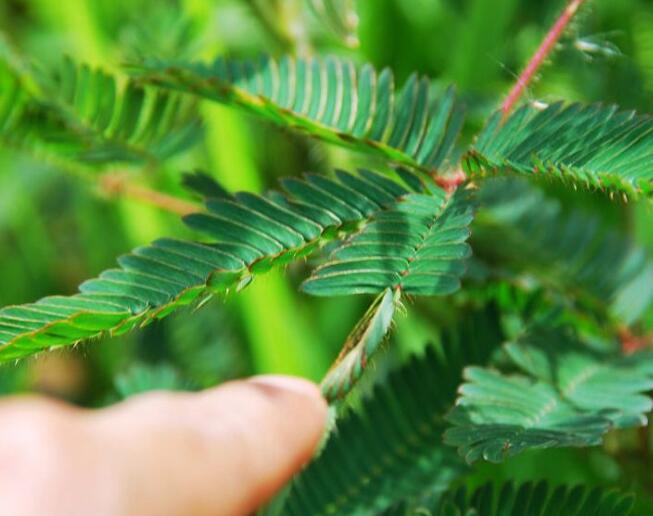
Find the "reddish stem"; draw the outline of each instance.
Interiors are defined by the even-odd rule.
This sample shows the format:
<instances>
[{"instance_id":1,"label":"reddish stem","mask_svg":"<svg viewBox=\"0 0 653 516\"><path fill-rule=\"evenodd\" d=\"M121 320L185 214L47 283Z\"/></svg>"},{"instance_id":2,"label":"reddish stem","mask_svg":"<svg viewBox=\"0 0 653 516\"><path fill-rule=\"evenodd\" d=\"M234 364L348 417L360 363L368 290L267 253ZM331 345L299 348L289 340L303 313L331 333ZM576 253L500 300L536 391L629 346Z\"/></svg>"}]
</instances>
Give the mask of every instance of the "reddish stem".
<instances>
[{"instance_id":1,"label":"reddish stem","mask_svg":"<svg viewBox=\"0 0 653 516\"><path fill-rule=\"evenodd\" d=\"M627 355L634 353L643 349L650 348L653 344L653 332L645 335L636 335L628 328L622 328L619 332L619 337L621 341L623 353Z\"/></svg>"},{"instance_id":2,"label":"reddish stem","mask_svg":"<svg viewBox=\"0 0 653 516\"><path fill-rule=\"evenodd\" d=\"M200 211L201 207L193 203L129 182L126 174L116 173L108 173L99 177L99 186L101 191L107 195L122 196L132 198L182 216Z\"/></svg>"},{"instance_id":3,"label":"reddish stem","mask_svg":"<svg viewBox=\"0 0 653 516\"><path fill-rule=\"evenodd\" d=\"M452 174L444 176L434 176L435 183L448 193L453 193L457 189L460 184L464 183L466 179L466 174L462 169L458 169Z\"/></svg>"},{"instance_id":4,"label":"reddish stem","mask_svg":"<svg viewBox=\"0 0 653 516\"><path fill-rule=\"evenodd\" d=\"M508 116L539 69L547 57L551 52L569 24L585 0L571 0L567 7L550 30L527 66L519 77L503 104L502 109L504 119Z\"/></svg>"}]
</instances>

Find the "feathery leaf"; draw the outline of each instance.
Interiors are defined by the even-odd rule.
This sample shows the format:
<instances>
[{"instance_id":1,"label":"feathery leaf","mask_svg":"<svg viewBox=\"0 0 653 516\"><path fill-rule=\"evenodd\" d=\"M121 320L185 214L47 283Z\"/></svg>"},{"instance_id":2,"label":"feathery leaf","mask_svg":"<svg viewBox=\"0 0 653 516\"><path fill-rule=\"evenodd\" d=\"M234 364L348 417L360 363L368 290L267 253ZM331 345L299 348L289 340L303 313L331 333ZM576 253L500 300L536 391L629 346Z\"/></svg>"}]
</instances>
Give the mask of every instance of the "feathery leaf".
<instances>
[{"instance_id":1,"label":"feathery leaf","mask_svg":"<svg viewBox=\"0 0 653 516\"><path fill-rule=\"evenodd\" d=\"M314 271L312 275L302 286L303 291L314 295L329 296L379 292L386 288L399 289L406 294L433 296L449 294L457 290L460 285L459 279L465 269L465 260L472 253L466 241L470 235L469 226L473 218L473 204L468 191L460 190L450 197L442 190L434 189L428 194L413 194L404 196L394 209L377 214L372 221L335 251L328 262Z\"/></svg>"},{"instance_id":2,"label":"feathery leaf","mask_svg":"<svg viewBox=\"0 0 653 516\"><path fill-rule=\"evenodd\" d=\"M619 352L593 351L563 329L543 331L538 330L506 346L507 355L524 374L505 375L496 370L473 367L466 369L464 375L466 382L460 388L460 396L455 407L447 418L454 426L445 432L445 442L458 447L460 454L470 463L482 458L492 462L498 462L531 448L541 448L598 445L607 431L615 427L638 426L646 422L645 414L653 407L652 401L643 393L653 388L653 353L639 353L625 358Z\"/></svg>"},{"instance_id":3,"label":"feathery leaf","mask_svg":"<svg viewBox=\"0 0 653 516\"><path fill-rule=\"evenodd\" d=\"M180 94L140 86L129 80L122 88L115 76L84 65L77 65L67 58L54 73L35 73L30 83L6 62L0 59L0 136L7 144L44 155L53 159L88 164L100 164L114 162L139 162L163 159L181 151L196 141L201 129L195 110L196 101Z\"/></svg>"},{"instance_id":4,"label":"feathery leaf","mask_svg":"<svg viewBox=\"0 0 653 516\"><path fill-rule=\"evenodd\" d=\"M413 74L399 92L395 92L393 73L386 68L379 74L369 65L358 67L351 61L331 56L323 60L286 57L278 61L264 56L260 60L245 61L219 58L212 65L151 61L131 66L141 79L150 83L183 91L216 101L237 106L283 126L288 126L324 140L358 150L376 153L395 163L429 171L442 168L451 154L463 120L463 112L456 102L454 93L451 89L440 99L434 98L428 78Z\"/></svg>"},{"instance_id":5,"label":"feathery leaf","mask_svg":"<svg viewBox=\"0 0 653 516\"><path fill-rule=\"evenodd\" d=\"M571 104L558 102L541 110L531 105L526 105L519 109L502 124L500 113L495 114L479 137L474 148L464 158L465 169L471 177L511 173L558 179L579 186L599 190L632 198L653 195L653 118L647 115L639 115L633 112L618 111L615 106Z\"/></svg>"},{"instance_id":6,"label":"feathery leaf","mask_svg":"<svg viewBox=\"0 0 653 516\"><path fill-rule=\"evenodd\" d=\"M290 178L283 181L287 193L273 191L264 196L241 192L231 196L206 200L207 212L191 214L184 219L186 224L207 237L208 244L163 238L118 259L120 268L105 271L97 278L83 283L78 294L70 297L47 297L33 304L0 309L0 361L21 357L47 348L69 344L108 333L118 334L166 315L180 306L187 305L203 296L246 287L255 275L310 254L326 242L352 231L377 212L394 205L398 197L410 192L397 182L373 172L363 170L357 176L340 171L338 180L309 175L305 180Z\"/></svg>"}]
</instances>

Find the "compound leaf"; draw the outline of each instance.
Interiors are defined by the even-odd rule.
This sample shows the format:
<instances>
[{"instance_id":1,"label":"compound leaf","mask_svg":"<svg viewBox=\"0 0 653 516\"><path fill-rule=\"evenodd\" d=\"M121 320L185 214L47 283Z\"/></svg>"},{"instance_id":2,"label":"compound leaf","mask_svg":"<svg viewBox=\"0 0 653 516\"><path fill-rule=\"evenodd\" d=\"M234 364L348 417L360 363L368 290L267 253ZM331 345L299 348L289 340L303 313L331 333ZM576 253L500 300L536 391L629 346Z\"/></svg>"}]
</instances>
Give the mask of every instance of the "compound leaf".
<instances>
[{"instance_id":1,"label":"compound leaf","mask_svg":"<svg viewBox=\"0 0 653 516\"><path fill-rule=\"evenodd\" d=\"M551 178L579 186L621 195L627 198L647 197L653 194L653 121L652 116L620 111L614 106L571 104L559 102L540 110L531 104L525 105L503 122L500 113L495 114L479 137L474 147L463 160L466 171L472 176L511 173Z\"/></svg>"},{"instance_id":2,"label":"compound leaf","mask_svg":"<svg viewBox=\"0 0 653 516\"><path fill-rule=\"evenodd\" d=\"M332 56L321 59L306 59L286 56L279 60L263 57L257 60L239 60L219 58L212 64L148 61L131 67L141 79L158 86L172 88L223 103L235 105L285 127L291 127L314 137L358 150L375 153L394 163L429 171L442 168L450 157L463 120L463 113L451 88L440 99L433 96L429 79L413 74L399 91L395 91L393 73L387 69L378 74L370 65L356 66L352 61Z\"/></svg>"}]
</instances>

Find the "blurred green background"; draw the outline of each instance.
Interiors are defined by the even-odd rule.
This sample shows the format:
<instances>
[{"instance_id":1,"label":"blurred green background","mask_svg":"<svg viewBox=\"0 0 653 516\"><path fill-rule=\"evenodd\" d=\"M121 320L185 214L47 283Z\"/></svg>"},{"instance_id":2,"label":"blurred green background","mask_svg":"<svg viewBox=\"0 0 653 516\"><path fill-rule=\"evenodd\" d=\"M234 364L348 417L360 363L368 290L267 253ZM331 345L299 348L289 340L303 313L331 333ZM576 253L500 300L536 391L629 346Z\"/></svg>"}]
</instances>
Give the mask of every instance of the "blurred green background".
<instances>
[{"instance_id":1,"label":"blurred green background","mask_svg":"<svg viewBox=\"0 0 653 516\"><path fill-rule=\"evenodd\" d=\"M36 64L56 63L63 54L117 71L125 61L143 56L205 59L224 52L239 56L288 52L338 53L394 69L400 82L414 69L432 76L441 87L456 83L470 115L463 138L470 141L488 113L495 109L563 6L562 0L358 0L360 48L349 49L323 28L301 0L1 0L0 29L3 39ZM132 334L60 351L0 368L0 394L29 391L45 392L88 406L101 406L150 383L199 389L234 377L265 372L290 373L320 379L369 299L312 299L296 291L308 268L301 265L261 277L238 296L214 300L200 310L178 314ZM184 235L184 229L177 217L158 209L102 193L94 180L85 181L24 154L0 148L0 305L25 303L46 295L73 293L80 282L113 265L117 256L162 235ZM540 72L541 78L528 92L529 98L545 101L561 98L611 103L653 113L653 3L649 0L592 0L562 41L553 61ZM262 190L273 185L278 177L310 170L326 171L335 166L352 167L369 159L282 131L222 106L202 105L206 136L199 146L155 170L125 170L138 182L179 197L191 199L180 187L180 172L198 167L207 170L230 189ZM551 451L527 454L500 467L479 466L477 478L543 478L580 483L620 485L640 492L642 514L648 514L647 493L653 486L653 449L648 429L611 436L603 449ZM438 322L456 317L445 301L426 301L399 321L390 349L376 373L435 338ZM612 205L596 196L562 194L566 203L579 202L604 215L609 224L630 228L641 242L653 249L651 206Z\"/></svg>"}]
</instances>

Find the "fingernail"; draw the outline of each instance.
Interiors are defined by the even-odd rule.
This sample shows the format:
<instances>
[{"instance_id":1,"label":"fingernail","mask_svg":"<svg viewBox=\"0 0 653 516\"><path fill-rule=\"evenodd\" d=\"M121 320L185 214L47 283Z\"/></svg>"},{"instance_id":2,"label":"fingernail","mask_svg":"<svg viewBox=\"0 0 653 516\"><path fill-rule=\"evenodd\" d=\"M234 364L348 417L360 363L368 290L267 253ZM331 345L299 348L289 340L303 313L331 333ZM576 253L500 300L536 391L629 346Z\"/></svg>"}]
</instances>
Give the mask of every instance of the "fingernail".
<instances>
[{"instance_id":1,"label":"fingernail","mask_svg":"<svg viewBox=\"0 0 653 516\"><path fill-rule=\"evenodd\" d=\"M283 391L288 391L310 397L317 398L322 398L320 390L315 384L307 380L301 378L281 375L261 375L250 378L248 381L257 385Z\"/></svg>"}]
</instances>

